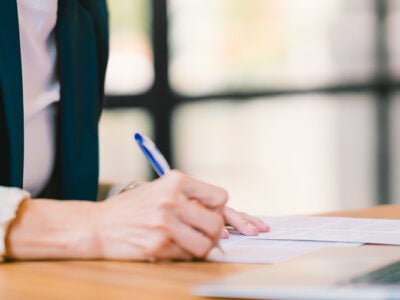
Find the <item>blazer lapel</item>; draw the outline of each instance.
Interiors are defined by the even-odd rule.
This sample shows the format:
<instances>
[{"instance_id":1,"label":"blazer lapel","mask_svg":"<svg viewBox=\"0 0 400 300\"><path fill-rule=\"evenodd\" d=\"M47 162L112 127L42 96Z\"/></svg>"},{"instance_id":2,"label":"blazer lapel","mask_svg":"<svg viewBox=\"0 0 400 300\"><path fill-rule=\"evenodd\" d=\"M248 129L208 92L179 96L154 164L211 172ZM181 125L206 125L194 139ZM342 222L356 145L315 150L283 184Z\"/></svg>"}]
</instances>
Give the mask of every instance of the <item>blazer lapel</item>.
<instances>
[{"instance_id":1,"label":"blazer lapel","mask_svg":"<svg viewBox=\"0 0 400 300\"><path fill-rule=\"evenodd\" d=\"M0 0L0 99L0 113L0 140L0 171L0 184L12 186L22 187L23 182L23 161L24 151L23 138L24 134L23 129L23 108L22 75L20 49L18 18L18 13L16 0Z\"/></svg>"},{"instance_id":2,"label":"blazer lapel","mask_svg":"<svg viewBox=\"0 0 400 300\"><path fill-rule=\"evenodd\" d=\"M59 58L59 70L61 85L60 120L59 127L59 155L61 188L60 199L92 199L96 197L98 181L98 136L97 129L99 98L97 53L96 44L96 37L93 17L78 0L60 0L57 29Z\"/></svg>"}]
</instances>

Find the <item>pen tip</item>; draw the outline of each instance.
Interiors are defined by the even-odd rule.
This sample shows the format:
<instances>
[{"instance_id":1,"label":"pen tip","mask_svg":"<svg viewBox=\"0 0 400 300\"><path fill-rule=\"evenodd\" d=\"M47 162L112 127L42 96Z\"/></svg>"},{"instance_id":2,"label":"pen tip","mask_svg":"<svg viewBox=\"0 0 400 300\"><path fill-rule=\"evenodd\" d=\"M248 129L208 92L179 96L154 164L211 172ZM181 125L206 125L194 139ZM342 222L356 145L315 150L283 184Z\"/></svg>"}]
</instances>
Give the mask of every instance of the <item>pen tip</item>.
<instances>
[{"instance_id":1,"label":"pen tip","mask_svg":"<svg viewBox=\"0 0 400 300\"><path fill-rule=\"evenodd\" d=\"M136 133L135 132L134 137L137 142L142 142L143 140L143 138L140 133Z\"/></svg>"}]
</instances>

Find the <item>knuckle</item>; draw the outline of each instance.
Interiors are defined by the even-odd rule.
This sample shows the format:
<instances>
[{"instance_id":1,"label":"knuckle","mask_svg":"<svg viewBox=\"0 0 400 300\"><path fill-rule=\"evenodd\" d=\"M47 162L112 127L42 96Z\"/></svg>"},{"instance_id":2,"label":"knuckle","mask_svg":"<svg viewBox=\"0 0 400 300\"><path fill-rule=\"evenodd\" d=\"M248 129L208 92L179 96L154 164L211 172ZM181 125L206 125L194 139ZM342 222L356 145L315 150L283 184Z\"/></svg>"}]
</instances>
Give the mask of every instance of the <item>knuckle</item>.
<instances>
[{"instance_id":1,"label":"knuckle","mask_svg":"<svg viewBox=\"0 0 400 300\"><path fill-rule=\"evenodd\" d=\"M247 213L243 212L238 212L238 213L241 217L245 219L249 219L249 215Z\"/></svg>"},{"instance_id":2,"label":"knuckle","mask_svg":"<svg viewBox=\"0 0 400 300\"><path fill-rule=\"evenodd\" d=\"M161 209L169 210L174 208L178 205L178 201L176 196L175 196L171 193L172 194L167 194L163 197L159 199L158 204L158 208Z\"/></svg>"},{"instance_id":3,"label":"knuckle","mask_svg":"<svg viewBox=\"0 0 400 300\"><path fill-rule=\"evenodd\" d=\"M176 170L172 170L169 177L171 181L171 182L175 188L181 186L186 179L186 175Z\"/></svg>"},{"instance_id":4,"label":"knuckle","mask_svg":"<svg viewBox=\"0 0 400 300\"><path fill-rule=\"evenodd\" d=\"M220 198L221 202L226 203L228 202L229 196L228 192L224 189L220 189Z\"/></svg>"}]
</instances>

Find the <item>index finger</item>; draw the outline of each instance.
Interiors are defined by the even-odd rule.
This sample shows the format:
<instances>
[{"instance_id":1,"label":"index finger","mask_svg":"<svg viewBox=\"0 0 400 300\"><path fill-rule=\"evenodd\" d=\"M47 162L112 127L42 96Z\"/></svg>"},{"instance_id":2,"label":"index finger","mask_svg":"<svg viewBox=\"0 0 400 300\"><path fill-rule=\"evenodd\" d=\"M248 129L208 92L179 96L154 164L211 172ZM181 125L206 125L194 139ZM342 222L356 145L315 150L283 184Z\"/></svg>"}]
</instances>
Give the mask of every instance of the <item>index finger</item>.
<instances>
[{"instance_id":1,"label":"index finger","mask_svg":"<svg viewBox=\"0 0 400 300\"><path fill-rule=\"evenodd\" d=\"M226 191L222 188L199 181L189 176L184 174L177 171L171 171L167 176L172 180L176 180L176 183L188 199L194 199L198 201L205 206L210 208L217 209L222 211L228 199L228 195Z\"/></svg>"}]
</instances>

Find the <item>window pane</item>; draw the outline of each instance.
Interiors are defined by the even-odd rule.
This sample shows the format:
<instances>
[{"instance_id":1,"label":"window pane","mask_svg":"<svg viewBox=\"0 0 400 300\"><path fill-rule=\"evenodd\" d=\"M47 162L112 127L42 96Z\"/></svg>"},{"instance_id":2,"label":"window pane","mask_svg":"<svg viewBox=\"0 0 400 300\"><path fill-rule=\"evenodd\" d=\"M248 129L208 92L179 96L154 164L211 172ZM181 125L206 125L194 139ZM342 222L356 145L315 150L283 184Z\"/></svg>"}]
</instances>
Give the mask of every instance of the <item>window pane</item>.
<instances>
[{"instance_id":1,"label":"window pane","mask_svg":"<svg viewBox=\"0 0 400 300\"><path fill-rule=\"evenodd\" d=\"M399 186L400 178L400 117L400 91L397 91L392 100L390 110L390 126L391 156L391 163L390 167L391 175L391 190L392 202L395 203L400 204L400 184Z\"/></svg>"},{"instance_id":2,"label":"window pane","mask_svg":"<svg viewBox=\"0 0 400 300\"><path fill-rule=\"evenodd\" d=\"M110 44L110 56L107 73L106 84L106 92L109 94L133 94L143 92L149 88L153 82L154 77L152 51L150 41L150 2L145 0L108 0L110 15L110 25L111 29Z\"/></svg>"},{"instance_id":3,"label":"window pane","mask_svg":"<svg viewBox=\"0 0 400 300\"><path fill-rule=\"evenodd\" d=\"M174 88L180 93L194 95L240 90L298 88L310 88L323 85L365 82L372 78L375 66L374 57L374 35L375 18L372 0L309 0L305 1L291 0L169 0L169 9L171 26L170 41L171 52L170 79Z\"/></svg>"},{"instance_id":4,"label":"window pane","mask_svg":"<svg viewBox=\"0 0 400 300\"><path fill-rule=\"evenodd\" d=\"M142 109L116 109L114 110L106 110L103 112L100 124L100 180L116 182L124 182L136 179L144 180L151 177L149 165L145 159L139 148L134 141L133 136L134 132L138 131L152 137L152 121L149 113Z\"/></svg>"},{"instance_id":5,"label":"window pane","mask_svg":"<svg viewBox=\"0 0 400 300\"><path fill-rule=\"evenodd\" d=\"M389 2L388 17L387 21L388 37L389 66L391 73L396 79L400 79L400 46L398 38L400 34L400 3L398 0L394 0Z\"/></svg>"},{"instance_id":6,"label":"window pane","mask_svg":"<svg viewBox=\"0 0 400 300\"><path fill-rule=\"evenodd\" d=\"M256 214L314 213L326 211L359 208L373 204L376 199L375 178L376 147L374 99L367 94L342 94L333 96L323 95L282 97L254 100L243 102L208 102L183 105L176 111L174 129L176 161L178 168L209 182L221 185L227 189L231 197L230 206ZM208 122L203 122L206 115Z\"/></svg>"}]
</instances>

